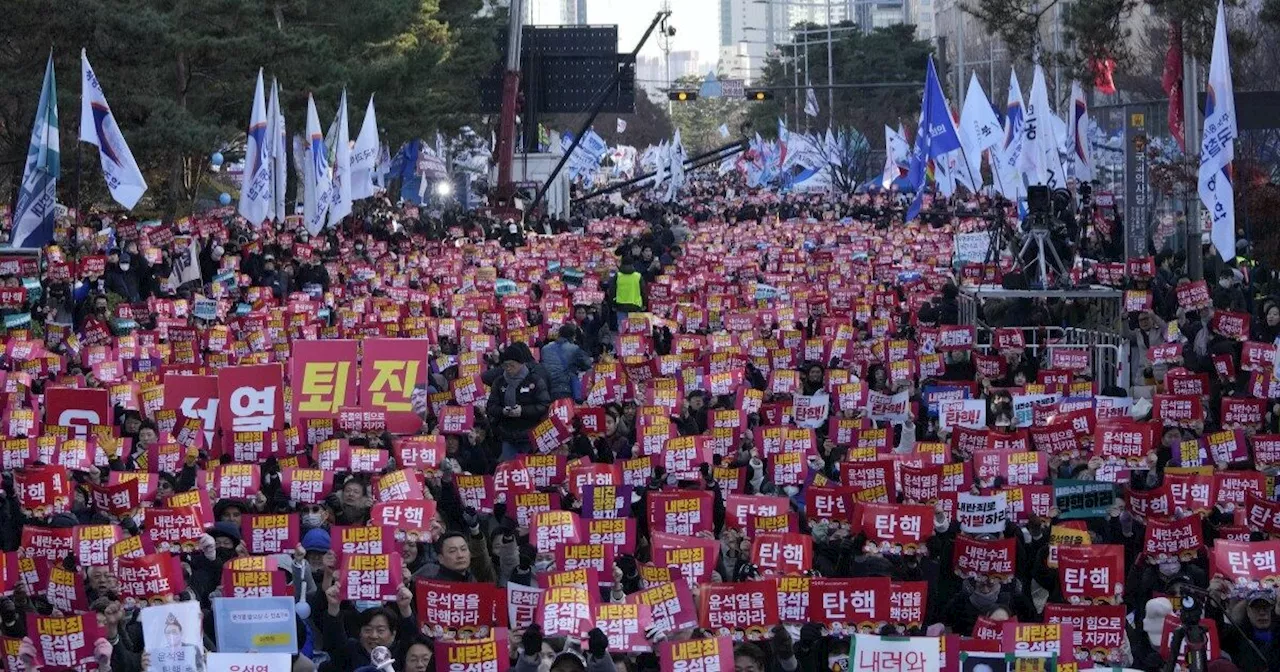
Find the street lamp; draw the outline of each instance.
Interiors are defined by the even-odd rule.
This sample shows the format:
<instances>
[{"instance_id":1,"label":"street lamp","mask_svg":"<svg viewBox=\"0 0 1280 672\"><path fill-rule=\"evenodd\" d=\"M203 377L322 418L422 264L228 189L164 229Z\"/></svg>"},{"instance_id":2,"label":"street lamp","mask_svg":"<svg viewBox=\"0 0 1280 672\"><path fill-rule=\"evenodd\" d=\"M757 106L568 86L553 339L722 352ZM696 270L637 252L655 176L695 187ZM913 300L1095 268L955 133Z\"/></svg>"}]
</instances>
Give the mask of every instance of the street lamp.
<instances>
[{"instance_id":1,"label":"street lamp","mask_svg":"<svg viewBox=\"0 0 1280 672\"><path fill-rule=\"evenodd\" d=\"M827 81L828 85L834 84L833 50L831 0L825 0L826 10L826 25L827 39L828 77ZM771 5L775 3L784 5L813 7L812 3L804 3L788 2L784 0L752 0L757 4ZM829 125L834 116L834 92L833 88L828 88L828 115Z\"/></svg>"}]
</instances>

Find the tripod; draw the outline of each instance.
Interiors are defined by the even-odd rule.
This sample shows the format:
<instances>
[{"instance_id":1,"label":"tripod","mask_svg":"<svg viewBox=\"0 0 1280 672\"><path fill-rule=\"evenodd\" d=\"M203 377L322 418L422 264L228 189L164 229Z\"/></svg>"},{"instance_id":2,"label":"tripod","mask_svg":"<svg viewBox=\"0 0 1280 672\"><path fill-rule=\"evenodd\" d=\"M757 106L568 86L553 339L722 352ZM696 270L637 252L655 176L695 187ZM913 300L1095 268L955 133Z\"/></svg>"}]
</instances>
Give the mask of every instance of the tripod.
<instances>
[{"instance_id":1,"label":"tripod","mask_svg":"<svg viewBox=\"0 0 1280 672\"><path fill-rule=\"evenodd\" d=\"M1008 228L1008 223L1002 209L985 217L989 220L987 230L989 237L988 248L983 262L984 266L994 264L999 264L1001 252L1004 248L1005 240L1009 237Z\"/></svg>"},{"instance_id":2,"label":"tripod","mask_svg":"<svg viewBox=\"0 0 1280 672\"><path fill-rule=\"evenodd\" d=\"M1200 610L1196 608L1182 610L1180 616L1181 624L1172 633L1170 643L1170 657L1163 667L1164 672L1174 672L1177 666L1177 661L1185 640L1186 648L1185 662L1187 672L1207 672L1208 660L1208 637L1206 629L1199 622Z\"/></svg>"},{"instance_id":3,"label":"tripod","mask_svg":"<svg viewBox=\"0 0 1280 672\"><path fill-rule=\"evenodd\" d=\"M1034 226L1024 234L1024 239L1018 257L1019 261L1023 260L1033 244L1036 248L1036 258L1032 264L1028 265L1024 263L1024 268L1028 275L1028 286L1038 286L1047 289L1050 285L1049 269L1055 272L1060 279L1068 276L1069 271L1061 259L1055 247L1050 239L1050 232L1045 228ZM1048 255L1052 257L1051 262Z\"/></svg>"}]
</instances>

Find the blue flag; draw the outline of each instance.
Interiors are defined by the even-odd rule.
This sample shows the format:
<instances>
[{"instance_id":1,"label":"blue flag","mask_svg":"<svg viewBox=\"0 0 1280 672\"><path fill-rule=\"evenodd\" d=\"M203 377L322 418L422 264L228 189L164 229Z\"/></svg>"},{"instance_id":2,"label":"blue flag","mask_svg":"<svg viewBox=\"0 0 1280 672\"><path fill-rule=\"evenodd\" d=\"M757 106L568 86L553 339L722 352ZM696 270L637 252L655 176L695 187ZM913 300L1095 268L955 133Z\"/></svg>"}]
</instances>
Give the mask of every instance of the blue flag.
<instances>
[{"instance_id":1,"label":"blue flag","mask_svg":"<svg viewBox=\"0 0 1280 672\"><path fill-rule=\"evenodd\" d=\"M959 137L938 80L931 57L928 63L925 89L922 99L921 115L910 160L908 180L917 191L908 211L905 222L917 218L921 206L926 175L927 162L962 148Z\"/></svg>"},{"instance_id":2,"label":"blue flag","mask_svg":"<svg viewBox=\"0 0 1280 672\"><path fill-rule=\"evenodd\" d=\"M56 198L56 186L60 165L60 151L56 86L51 54L47 64L35 119L22 182L14 213L11 243L13 247L41 247L50 243L53 238Z\"/></svg>"}]
</instances>

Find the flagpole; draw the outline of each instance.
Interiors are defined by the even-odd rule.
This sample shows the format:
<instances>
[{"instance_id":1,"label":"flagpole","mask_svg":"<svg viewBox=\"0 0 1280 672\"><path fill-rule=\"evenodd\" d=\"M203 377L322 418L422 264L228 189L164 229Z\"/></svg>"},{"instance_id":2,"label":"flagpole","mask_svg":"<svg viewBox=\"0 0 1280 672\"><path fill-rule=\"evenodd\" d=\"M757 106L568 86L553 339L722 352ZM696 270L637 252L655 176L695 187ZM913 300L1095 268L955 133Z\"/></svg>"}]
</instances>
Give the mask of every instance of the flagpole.
<instances>
[{"instance_id":1,"label":"flagpole","mask_svg":"<svg viewBox=\"0 0 1280 672\"><path fill-rule=\"evenodd\" d=\"M1198 94L1200 83L1196 57L1184 52L1183 63L1183 84L1182 88L1184 113L1184 142L1187 154L1201 147L1201 119L1198 104ZM1188 275L1193 281L1203 279L1203 249L1201 243L1201 204L1197 189L1188 189L1186 212L1186 238L1185 245Z\"/></svg>"},{"instance_id":2,"label":"flagpole","mask_svg":"<svg viewBox=\"0 0 1280 672\"><path fill-rule=\"evenodd\" d=\"M74 199L76 210L76 215L75 220L78 228L81 223L82 211L81 202L81 182L82 142L76 141L76 174Z\"/></svg>"}]
</instances>

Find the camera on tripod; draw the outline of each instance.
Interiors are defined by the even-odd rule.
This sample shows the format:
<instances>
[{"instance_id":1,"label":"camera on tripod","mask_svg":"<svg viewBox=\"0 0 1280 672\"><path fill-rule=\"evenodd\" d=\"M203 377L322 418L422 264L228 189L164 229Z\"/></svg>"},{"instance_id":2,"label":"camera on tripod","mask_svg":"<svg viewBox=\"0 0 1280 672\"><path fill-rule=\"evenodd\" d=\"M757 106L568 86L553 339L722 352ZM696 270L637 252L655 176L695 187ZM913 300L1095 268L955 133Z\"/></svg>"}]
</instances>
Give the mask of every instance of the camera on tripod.
<instances>
[{"instance_id":1,"label":"camera on tripod","mask_svg":"<svg viewBox=\"0 0 1280 672\"><path fill-rule=\"evenodd\" d=\"M1072 195L1066 189L1052 189L1046 185L1029 185L1027 189L1027 209L1022 228L1022 242L1018 257L1026 274L1029 286L1046 289L1055 283L1064 287L1070 285L1070 267L1063 259L1074 259L1074 250L1071 242L1074 237L1075 221Z\"/></svg>"}]
</instances>

